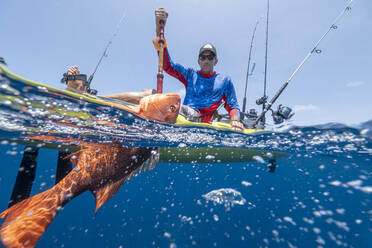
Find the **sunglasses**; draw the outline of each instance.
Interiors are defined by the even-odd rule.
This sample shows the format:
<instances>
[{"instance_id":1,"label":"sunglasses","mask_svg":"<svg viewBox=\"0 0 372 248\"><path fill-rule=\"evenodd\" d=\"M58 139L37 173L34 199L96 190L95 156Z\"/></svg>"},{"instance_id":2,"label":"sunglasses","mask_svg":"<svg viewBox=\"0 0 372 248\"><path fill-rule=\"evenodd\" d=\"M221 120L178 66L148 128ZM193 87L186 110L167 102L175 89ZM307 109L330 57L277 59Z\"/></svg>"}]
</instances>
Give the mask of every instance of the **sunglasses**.
<instances>
[{"instance_id":1,"label":"sunglasses","mask_svg":"<svg viewBox=\"0 0 372 248\"><path fill-rule=\"evenodd\" d=\"M211 60L213 60L215 57L216 56L212 54L208 55L205 55L201 54L200 56L199 54L199 59L203 61L206 59Z\"/></svg>"}]
</instances>

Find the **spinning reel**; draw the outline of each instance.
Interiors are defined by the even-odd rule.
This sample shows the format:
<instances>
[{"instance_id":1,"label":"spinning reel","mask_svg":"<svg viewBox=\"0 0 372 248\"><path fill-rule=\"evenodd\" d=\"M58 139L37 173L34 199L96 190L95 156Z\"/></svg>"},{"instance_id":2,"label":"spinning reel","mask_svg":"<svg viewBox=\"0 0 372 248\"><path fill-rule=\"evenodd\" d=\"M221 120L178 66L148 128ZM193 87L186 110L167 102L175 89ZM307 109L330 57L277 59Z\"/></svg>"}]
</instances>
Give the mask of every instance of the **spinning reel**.
<instances>
[{"instance_id":1,"label":"spinning reel","mask_svg":"<svg viewBox=\"0 0 372 248\"><path fill-rule=\"evenodd\" d=\"M277 107L279 108L275 111L274 112L271 108L273 120L275 124L280 124L284 122L284 120L288 120L295 114L290 112L292 112L292 109L288 107L284 106L281 104Z\"/></svg>"}]
</instances>

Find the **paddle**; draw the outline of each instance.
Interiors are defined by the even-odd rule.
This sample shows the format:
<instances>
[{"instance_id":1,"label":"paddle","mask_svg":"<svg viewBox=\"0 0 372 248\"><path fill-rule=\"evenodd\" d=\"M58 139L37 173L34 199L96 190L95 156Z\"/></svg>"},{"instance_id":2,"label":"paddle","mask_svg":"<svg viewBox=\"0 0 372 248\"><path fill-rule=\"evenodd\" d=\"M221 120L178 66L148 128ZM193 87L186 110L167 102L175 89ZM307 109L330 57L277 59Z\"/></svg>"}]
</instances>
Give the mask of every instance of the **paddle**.
<instances>
[{"instance_id":1,"label":"paddle","mask_svg":"<svg viewBox=\"0 0 372 248\"><path fill-rule=\"evenodd\" d=\"M157 93L162 93L163 89L163 80L164 76L163 71L163 64L164 46L165 42L164 35L164 29L166 21L168 14L163 8L160 8L155 11L156 25L156 33L159 38L158 42L159 46L159 58L158 63L157 84Z\"/></svg>"}]
</instances>

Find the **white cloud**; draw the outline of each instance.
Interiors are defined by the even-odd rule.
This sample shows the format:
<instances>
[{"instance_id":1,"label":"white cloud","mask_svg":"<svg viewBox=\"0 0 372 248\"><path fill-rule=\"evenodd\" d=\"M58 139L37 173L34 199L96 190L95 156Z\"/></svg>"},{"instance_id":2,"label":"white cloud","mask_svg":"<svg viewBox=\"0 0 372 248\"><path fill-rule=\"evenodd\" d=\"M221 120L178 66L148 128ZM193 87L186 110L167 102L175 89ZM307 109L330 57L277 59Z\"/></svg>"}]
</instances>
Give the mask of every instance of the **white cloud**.
<instances>
[{"instance_id":1,"label":"white cloud","mask_svg":"<svg viewBox=\"0 0 372 248\"><path fill-rule=\"evenodd\" d=\"M350 81L352 82L348 82L346 85L346 87L357 87L362 85L366 82L360 81Z\"/></svg>"},{"instance_id":2,"label":"white cloud","mask_svg":"<svg viewBox=\"0 0 372 248\"><path fill-rule=\"evenodd\" d=\"M320 109L318 108L320 107L315 105L309 104L307 105L295 105L294 108L294 112L305 111L312 111Z\"/></svg>"}]
</instances>

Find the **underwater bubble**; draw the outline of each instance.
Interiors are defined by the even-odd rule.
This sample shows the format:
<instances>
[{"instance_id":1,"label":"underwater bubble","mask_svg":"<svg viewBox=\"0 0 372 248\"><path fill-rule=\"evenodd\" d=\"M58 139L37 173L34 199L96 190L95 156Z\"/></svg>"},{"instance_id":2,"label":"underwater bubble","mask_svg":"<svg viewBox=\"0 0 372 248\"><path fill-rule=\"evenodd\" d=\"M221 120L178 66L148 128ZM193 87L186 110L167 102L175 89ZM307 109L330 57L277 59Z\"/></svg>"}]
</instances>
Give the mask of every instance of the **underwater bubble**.
<instances>
[{"instance_id":1,"label":"underwater bubble","mask_svg":"<svg viewBox=\"0 0 372 248\"><path fill-rule=\"evenodd\" d=\"M292 225L296 225L296 224L291 217L287 216L286 215L283 219L288 222L292 224Z\"/></svg>"},{"instance_id":2,"label":"underwater bubble","mask_svg":"<svg viewBox=\"0 0 372 248\"><path fill-rule=\"evenodd\" d=\"M14 95L20 95L20 92L12 87L8 84L2 84L0 85L1 89L5 90Z\"/></svg>"},{"instance_id":3,"label":"underwater bubble","mask_svg":"<svg viewBox=\"0 0 372 248\"><path fill-rule=\"evenodd\" d=\"M168 232L164 232L163 236L166 238L171 238L171 234Z\"/></svg>"},{"instance_id":4,"label":"underwater bubble","mask_svg":"<svg viewBox=\"0 0 372 248\"><path fill-rule=\"evenodd\" d=\"M310 219L305 217L304 216L303 221L311 225L314 224L314 220L312 219Z\"/></svg>"},{"instance_id":5,"label":"underwater bubble","mask_svg":"<svg viewBox=\"0 0 372 248\"><path fill-rule=\"evenodd\" d=\"M12 103L10 100L6 99L4 101L3 99L1 103L5 105L11 105Z\"/></svg>"},{"instance_id":6,"label":"underwater bubble","mask_svg":"<svg viewBox=\"0 0 372 248\"><path fill-rule=\"evenodd\" d=\"M250 186L252 186L252 183L246 181L242 181L241 184L247 187Z\"/></svg>"},{"instance_id":7,"label":"underwater bubble","mask_svg":"<svg viewBox=\"0 0 372 248\"><path fill-rule=\"evenodd\" d=\"M213 217L214 221L218 222L219 220L219 219L218 215L214 214Z\"/></svg>"},{"instance_id":8,"label":"underwater bubble","mask_svg":"<svg viewBox=\"0 0 372 248\"><path fill-rule=\"evenodd\" d=\"M68 200L72 199L74 195L71 193L67 194L66 193L65 199Z\"/></svg>"},{"instance_id":9,"label":"underwater bubble","mask_svg":"<svg viewBox=\"0 0 372 248\"><path fill-rule=\"evenodd\" d=\"M273 154L271 152L267 152L269 153L266 153L266 156L271 159L272 157L273 159Z\"/></svg>"},{"instance_id":10,"label":"underwater bubble","mask_svg":"<svg viewBox=\"0 0 372 248\"><path fill-rule=\"evenodd\" d=\"M207 155L205 158L205 159L210 160L214 160L215 158L215 156L211 155Z\"/></svg>"},{"instance_id":11,"label":"underwater bubble","mask_svg":"<svg viewBox=\"0 0 372 248\"><path fill-rule=\"evenodd\" d=\"M322 245L325 245L325 241L324 240L321 236L317 236L316 242Z\"/></svg>"},{"instance_id":12,"label":"underwater bubble","mask_svg":"<svg viewBox=\"0 0 372 248\"><path fill-rule=\"evenodd\" d=\"M229 188L220 188L222 189L214 190L202 196L207 202L211 201L213 204L218 205L223 205L228 209L233 206L236 205L244 205L246 202L245 198L241 195L241 193L233 189Z\"/></svg>"},{"instance_id":13,"label":"underwater bubble","mask_svg":"<svg viewBox=\"0 0 372 248\"><path fill-rule=\"evenodd\" d=\"M252 157L253 159L260 163L265 163L265 160L260 156L256 155Z\"/></svg>"},{"instance_id":14,"label":"underwater bubble","mask_svg":"<svg viewBox=\"0 0 372 248\"><path fill-rule=\"evenodd\" d=\"M345 211L345 209L341 208L340 209L336 209L336 212L339 214L344 215Z\"/></svg>"},{"instance_id":15,"label":"underwater bubble","mask_svg":"<svg viewBox=\"0 0 372 248\"><path fill-rule=\"evenodd\" d=\"M156 150L152 150L151 153L152 155L156 155L158 152Z\"/></svg>"},{"instance_id":16,"label":"underwater bubble","mask_svg":"<svg viewBox=\"0 0 372 248\"><path fill-rule=\"evenodd\" d=\"M18 154L18 152L16 151L9 151L9 149L6 153L6 154L14 156Z\"/></svg>"},{"instance_id":17,"label":"underwater bubble","mask_svg":"<svg viewBox=\"0 0 372 248\"><path fill-rule=\"evenodd\" d=\"M369 193L367 194L372 193L372 187L370 186L363 186L365 187L361 187L360 190L365 193Z\"/></svg>"},{"instance_id":18,"label":"underwater bubble","mask_svg":"<svg viewBox=\"0 0 372 248\"><path fill-rule=\"evenodd\" d=\"M321 232L321 230L319 228L315 227L314 226L313 231L315 234L320 234Z\"/></svg>"},{"instance_id":19,"label":"underwater bubble","mask_svg":"<svg viewBox=\"0 0 372 248\"><path fill-rule=\"evenodd\" d=\"M192 218L190 217L185 216L181 216L181 221L184 222L191 222L192 220Z\"/></svg>"},{"instance_id":20,"label":"underwater bubble","mask_svg":"<svg viewBox=\"0 0 372 248\"><path fill-rule=\"evenodd\" d=\"M336 181L329 182L330 185L336 186L340 186L342 183L341 182L336 180Z\"/></svg>"},{"instance_id":21,"label":"underwater bubble","mask_svg":"<svg viewBox=\"0 0 372 248\"><path fill-rule=\"evenodd\" d=\"M359 180L355 180L347 182L346 184L352 187L360 187L362 183L362 181L358 179Z\"/></svg>"}]
</instances>

